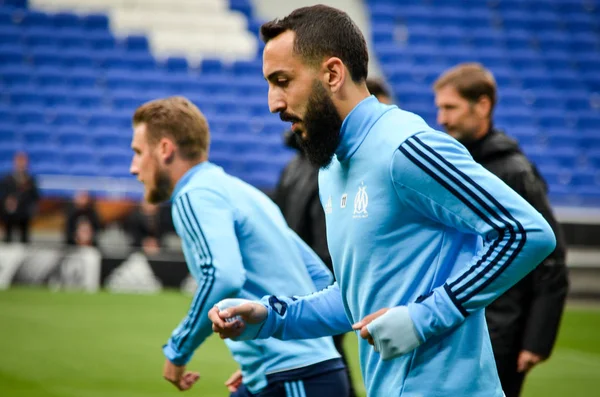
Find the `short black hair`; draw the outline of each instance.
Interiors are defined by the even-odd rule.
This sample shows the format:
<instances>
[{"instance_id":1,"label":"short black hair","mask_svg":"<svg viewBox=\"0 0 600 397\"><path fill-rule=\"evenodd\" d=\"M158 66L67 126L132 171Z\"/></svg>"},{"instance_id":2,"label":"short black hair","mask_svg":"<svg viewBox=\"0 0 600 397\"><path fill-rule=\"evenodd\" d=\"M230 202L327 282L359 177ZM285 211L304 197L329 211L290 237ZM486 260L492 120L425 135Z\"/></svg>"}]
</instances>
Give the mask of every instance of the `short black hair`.
<instances>
[{"instance_id":1,"label":"short black hair","mask_svg":"<svg viewBox=\"0 0 600 397\"><path fill-rule=\"evenodd\" d=\"M320 63L326 57L337 57L345 64L349 71L352 79L356 83L364 81L367 77L369 56L365 39L359 28L345 12L325 5L316 5L297 9L282 19L276 19L262 25L260 31L262 40L266 43L288 30L295 32L294 51L310 64Z\"/></svg>"},{"instance_id":2,"label":"short black hair","mask_svg":"<svg viewBox=\"0 0 600 397\"><path fill-rule=\"evenodd\" d=\"M371 94L377 97L382 96L386 96L392 98L391 92L383 81L379 79L367 79L366 84L368 89Z\"/></svg>"}]
</instances>

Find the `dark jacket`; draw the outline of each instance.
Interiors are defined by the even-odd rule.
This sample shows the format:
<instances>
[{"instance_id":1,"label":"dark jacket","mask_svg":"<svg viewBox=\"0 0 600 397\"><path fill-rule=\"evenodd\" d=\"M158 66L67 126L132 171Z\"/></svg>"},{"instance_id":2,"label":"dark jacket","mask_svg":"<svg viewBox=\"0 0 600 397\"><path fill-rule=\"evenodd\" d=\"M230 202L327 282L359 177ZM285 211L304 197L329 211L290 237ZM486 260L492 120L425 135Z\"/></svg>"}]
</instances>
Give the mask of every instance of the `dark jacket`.
<instances>
[{"instance_id":1,"label":"dark jacket","mask_svg":"<svg viewBox=\"0 0 600 397\"><path fill-rule=\"evenodd\" d=\"M79 208L72 204L68 207L66 212L65 235L65 243L69 245L76 245L76 235L79 222L85 221L89 222L92 228L93 232L92 245L97 247L98 243L97 236L102 227L100 218L93 203L84 208Z\"/></svg>"},{"instance_id":2,"label":"dark jacket","mask_svg":"<svg viewBox=\"0 0 600 397\"><path fill-rule=\"evenodd\" d=\"M326 234L325 217L318 193L318 169L311 164L300 149L295 135L289 130L285 136L286 144L299 152L288 164L283 171L273 196L274 200L281 210L288 224L317 254L331 270L332 264L327 244Z\"/></svg>"},{"instance_id":3,"label":"dark jacket","mask_svg":"<svg viewBox=\"0 0 600 397\"><path fill-rule=\"evenodd\" d=\"M40 197L35 178L30 175L26 175L21 182L14 174L8 174L0 183L0 213L4 219L25 220L33 218L37 203ZM17 202L17 209L12 213L6 213L6 200L10 197L14 197Z\"/></svg>"},{"instance_id":4,"label":"dark jacket","mask_svg":"<svg viewBox=\"0 0 600 397\"><path fill-rule=\"evenodd\" d=\"M506 183L537 209L551 226L556 236L557 244L555 251L544 261L523 279L486 308L486 316L495 354L508 354L523 350L527 350L545 357L549 356L555 342L568 290L567 270L565 265L566 245L562 231L552 212L547 196L547 185L535 166L529 162L518 146L517 142L500 131L492 129L484 138L466 146L475 160Z\"/></svg>"}]
</instances>

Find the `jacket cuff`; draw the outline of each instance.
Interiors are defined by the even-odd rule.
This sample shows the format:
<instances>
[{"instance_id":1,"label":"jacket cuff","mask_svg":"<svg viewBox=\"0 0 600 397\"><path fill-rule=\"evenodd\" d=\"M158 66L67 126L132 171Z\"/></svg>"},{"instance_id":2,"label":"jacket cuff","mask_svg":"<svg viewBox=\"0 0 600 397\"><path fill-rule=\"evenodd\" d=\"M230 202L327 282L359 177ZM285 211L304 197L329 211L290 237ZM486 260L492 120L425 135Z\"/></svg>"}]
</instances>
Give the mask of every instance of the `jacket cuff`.
<instances>
[{"instance_id":1,"label":"jacket cuff","mask_svg":"<svg viewBox=\"0 0 600 397\"><path fill-rule=\"evenodd\" d=\"M192 354L184 354L178 351L171 340L169 340L168 343L163 346L163 352L165 356L168 360L174 364L179 366L186 365L192 357Z\"/></svg>"},{"instance_id":2,"label":"jacket cuff","mask_svg":"<svg viewBox=\"0 0 600 397\"><path fill-rule=\"evenodd\" d=\"M415 329L420 340L424 342L433 336L441 334L449 330L462 323L468 314L463 308L457 305L456 300L451 294L448 288L444 285L435 289L428 297L421 301L408 304L408 312L414 324Z\"/></svg>"}]
</instances>

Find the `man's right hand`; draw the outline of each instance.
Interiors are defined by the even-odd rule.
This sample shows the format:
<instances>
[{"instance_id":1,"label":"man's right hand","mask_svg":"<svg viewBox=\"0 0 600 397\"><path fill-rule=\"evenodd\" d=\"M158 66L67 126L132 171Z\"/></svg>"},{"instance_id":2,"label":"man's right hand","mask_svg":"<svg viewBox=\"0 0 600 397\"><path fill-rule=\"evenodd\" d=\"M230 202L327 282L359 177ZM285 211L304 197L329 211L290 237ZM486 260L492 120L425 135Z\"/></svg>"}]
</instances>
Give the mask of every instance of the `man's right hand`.
<instances>
[{"instance_id":1,"label":"man's right hand","mask_svg":"<svg viewBox=\"0 0 600 397\"><path fill-rule=\"evenodd\" d=\"M248 325L257 325L263 323L266 319L268 315L267 307L259 303L247 300L235 299L225 299L217 304L209 311L208 316L213 324L212 328L215 333L218 333L221 339L234 339L239 337L246 329ZM242 339L252 339L257 335L248 335L248 337Z\"/></svg>"}]
</instances>

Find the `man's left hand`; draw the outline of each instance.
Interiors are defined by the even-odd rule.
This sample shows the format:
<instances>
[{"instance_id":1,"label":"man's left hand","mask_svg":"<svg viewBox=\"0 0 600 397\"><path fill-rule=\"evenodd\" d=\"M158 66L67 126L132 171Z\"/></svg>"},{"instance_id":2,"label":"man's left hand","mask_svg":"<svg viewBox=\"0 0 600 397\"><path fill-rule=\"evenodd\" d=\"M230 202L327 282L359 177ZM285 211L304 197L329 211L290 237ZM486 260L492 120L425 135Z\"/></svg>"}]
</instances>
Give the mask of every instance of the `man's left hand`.
<instances>
[{"instance_id":1,"label":"man's left hand","mask_svg":"<svg viewBox=\"0 0 600 397\"><path fill-rule=\"evenodd\" d=\"M517 368L518 373L525 373L529 372L532 368L544 360L545 358L532 352L526 350L522 350L519 355L518 359Z\"/></svg>"},{"instance_id":2,"label":"man's left hand","mask_svg":"<svg viewBox=\"0 0 600 397\"><path fill-rule=\"evenodd\" d=\"M163 372L163 376L166 380L170 382L181 391L189 390L199 379L200 377L199 373L195 372L186 372L186 366L178 366L174 364L167 359L165 362Z\"/></svg>"},{"instance_id":3,"label":"man's left hand","mask_svg":"<svg viewBox=\"0 0 600 397\"><path fill-rule=\"evenodd\" d=\"M385 308L378 311L367 316L357 323L353 324L352 328L355 330L360 330L360 335L362 338L367 340L370 345L374 345L374 341L367 327L372 321L386 313L390 309Z\"/></svg>"}]
</instances>

